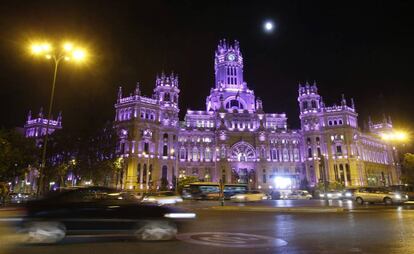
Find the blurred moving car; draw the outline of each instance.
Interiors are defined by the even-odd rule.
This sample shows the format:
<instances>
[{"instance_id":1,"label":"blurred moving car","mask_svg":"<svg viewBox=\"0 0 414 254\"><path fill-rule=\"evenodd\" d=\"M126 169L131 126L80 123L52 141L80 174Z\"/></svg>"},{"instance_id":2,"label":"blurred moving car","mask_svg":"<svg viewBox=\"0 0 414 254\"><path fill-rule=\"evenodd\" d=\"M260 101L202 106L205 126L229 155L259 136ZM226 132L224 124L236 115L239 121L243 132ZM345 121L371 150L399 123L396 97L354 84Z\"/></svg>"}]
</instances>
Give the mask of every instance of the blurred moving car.
<instances>
[{"instance_id":1,"label":"blurred moving car","mask_svg":"<svg viewBox=\"0 0 414 254\"><path fill-rule=\"evenodd\" d=\"M60 192L51 194L43 199L30 201L23 206L25 214L18 226L26 242L33 243L54 243L62 240L65 236L70 235L100 234L115 233L131 236L141 240L167 240L174 239L180 224L183 220L195 218L196 215L179 209L165 206L160 206L145 204L138 204L135 199L129 200L115 189L100 187L88 187L74 190Z\"/></svg>"},{"instance_id":2,"label":"blurred moving car","mask_svg":"<svg viewBox=\"0 0 414 254\"><path fill-rule=\"evenodd\" d=\"M234 195L230 197L230 200L234 202L247 202L258 201L267 200L268 198L267 194L264 193L259 191L247 191L247 192Z\"/></svg>"},{"instance_id":3,"label":"blurred moving car","mask_svg":"<svg viewBox=\"0 0 414 254\"><path fill-rule=\"evenodd\" d=\"M181 202L184 200L179 196L171 191L165 191L161 192L151 193L144 194L142 201L144 203L152 203L160 205L172 204L176 204L177 202Z\"/></svg>"},{"instance_id":4,"label":"blurred moving car","mask_svg":"<svg viewBox=\"0 0 414 254\"><path fill-rule=\"evenodd\" d=\"M308 191L304 190L294 190L290 193L286 194L287 195L283 198L286 199L303 200L308 200L312 199L312 196Z\"/></svg>"},{"instance_id":5,"label":"blurred moving car","mask_svg":"<svg viewBox=\"0 0 414 254\"><path fill-rule=\"evenodd\" d=\"M390 189L391 190L397 192L403 192L407 194L408 196L408 200L412 201L413 199L414 201L414 186L409 184L405 184L403 185L394 185L389 187Z\"/></svg>"},{"instance_id":6,"label":"blurred moving car","mask_svg":"<svg viewBox=\"0 0 414 254\"><path fill-rule=\"evenodd\" d=\"M357 190L354 194L355 200L358 204L364 204L365 202L372 203L384 203L388 205L395 204L401 204L407 201L408 201L408 195L402 192L399 192L393 191L384 187L364 187L366 188L361 188Z\"/></svg>"},{"instance_id":7,"label":"blurred moving car","mask_svg":"<svg viewBox=\"0 0 414 254\"><path fill-rule=\"evenodd\" d=\"M322 192L319 195L319 196L321 199L325 199L325 198L333 200L334 199L341 199L343 195L342 194L340 191L328 191L326 194Z\"/></svg>"},{"instance_id":8,"label":"blurred moving car","mask_svg":"<svg viewBox=\"0 0 414 254\"><path fill-rule=\"evenodd\" d=\"M354 200L354 194L357 190L357 188L346 188L342 193L342 199L347 200Z\"/></svg>"}]
</instances>

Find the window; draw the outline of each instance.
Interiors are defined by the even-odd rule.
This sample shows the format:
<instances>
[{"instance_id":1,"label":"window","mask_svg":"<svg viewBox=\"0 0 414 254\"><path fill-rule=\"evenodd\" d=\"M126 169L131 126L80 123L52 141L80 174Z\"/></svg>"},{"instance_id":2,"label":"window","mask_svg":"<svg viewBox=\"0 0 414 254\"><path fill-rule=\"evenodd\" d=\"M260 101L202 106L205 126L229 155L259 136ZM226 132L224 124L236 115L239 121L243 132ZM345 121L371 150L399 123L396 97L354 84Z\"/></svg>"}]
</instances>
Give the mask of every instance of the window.
<instances>
[{"instance_id":1,"label":"window","mask_svg":"<svg viewBox=\"0 0 414 254\"><path fill-rule=\"evenodd\" d=\"M162 168L162 179L165 180L167 179L168 169L166 165L165 164Z\"/></svg>"},{"instance_id":2,"label":"window","mask_svg":"<svg viewBox=\"0 0 414 254\"><path fill-rule=\"evenodd\" d=\"M163 147L163 156L168 156L168 147L169 146L165 145Z\"/></svg>"},{"instance_id":3,"label":"window","mask_svg":"<svg viewBox=\"0 0 414 254\"><path fill-rule=\"evenodd\" d=\"M277 160L277 153L276 149L272 149L271 154L272 160Z\"/></svg>"},{"instance_id":4,"label":"window","mask_svg":"<svg viewBox=\"0 0 414 254\"><path fill-rule=\"evenodd\" d=\"M317 108L317 104L315 100L312 100L311 102L312 108Z\"/></svg>"},{"instance_id":5,"label":"window","mask_svg":"<svg viewBox=\"0 0 414 254\"><path fill-rule=\"evenodd\" d=\"M347 179L348 185L352 185L351 173L349 164L345 164L346 175Z\"/></svg>"},{"instance_id":6,"label":"window","mask_svg":"<svg viewBox=\"0 0 414 254\"><path fill-rule=\"evenodd\" d=\"M144 145L144 151L147 155L149 152L149 143L145 142Z\"/></svg>"},{"instance_id":7,"label":"window","mask_svg":"<svg viewBox=\"0 0 414 254\"><path fill-rule=\"evenodd\" d=\"M168 139L168 134L166 133L164 133L163 136L164 141L167 141Z\"/></svg>"},{"instance_id":8,"label":"window","mask_svg":"<svg viewBox=\"0 0 414 254\"><path fill-rule=\"evenodd\" d=\"M180 159L183 160L186 158L186 152L185 148L182 147L180 150Z\"/></svg>"},{"instance_id":9,"label":"window","mask_svg":"<svg viewBox=\"0 0 414 254\"><path fill-rule=\"evenodd\" d=\"M137 183L140 183L141 181L141 165L142 164L138 163L137 170Z\"/></svg>"},{"instance_id":10,"label":"window","mask_svg":"<svg viewBox=\"0 0 414 254\"><path fill-rule=\"evenodd\" d=\"M193 149L193 153L192 160L194 161L198 161L198 157L199 153L198 155L198 150L195 146Z\"/></svg>"},{"instance_id":11,"label":"window","mask_svg":"<svg viewBox=\"0 0 414 254\"><path fill-rule=\"evenodd\" d=\"M317 147L317 153L318 157L321 157L321 151L320 147Z\"/></svg>"},{"instance_id":12,"label":"window","mask_svg":"<svg viewBox=\"0 0 414 254\"><path fill-rule=\"evenodd\" d=\"M312 156L312 150L309 146L308 151L308 157L311 158Z\"/></svg>"},{"instance_id":13,"label":"window","mask_svg":"<svg viewBox=\"0 0 414 254\"><path fill-rule=\"evenodd\" d=\"M316 143L319 144L320 144L320 138L318 137L316 137Z\"/></svg>"},{"instance_id":14,"label":"window","mask_svg":"<svg viewBox=\"0 0 414 254\"><path fill-rule=\"evenodd\" d=\"M343 121L341 120L338 121L340 126L341 125L343 124Z\"/></svg>"},{"instance_id":15,"label":"window","mask_svg":"<svg viewBox=\"0 0 414 254\"><path fill-rule=\"evenodd\" d=\"M308 136L307 140L307 144L310 145L311 144L311 140Z\"/></svg>"},{"instance_id":16,"label":"window","mask_svg":"<svg viewBox=\"0 0 414 254\"><path fill-rule=\"evenodd\" d=\"M262 178L264 185L267 181L266 169L263 169L263 180Z\"/></svg>"},{"instance_id":17,"label":"window","mask_svg":"<svg viewBox=\"0 0 414 254\"><path fill-rule=\"evenodd\" d=\"M289 153L287 148L284 148L283 151L283 161L287 162L288 160L289 162Z\"/></svg>"},{"instance_id":18,"label":"window","mask_svg":"<svg viewBox=\"0 0 414 254\"><path fill-rule=\"evenodd\" d=\"M341 145L337 145L336 148L337 155L338 154L342 154L342 146Z\"/></svg>"},{"instance_id":19,"label":"window","mask_svg":"<svg viewBox=\"0 0 414 254\"><path fill-rule=\"evenodd\" d=\"M147 164L144 164L143 167L143 177L142 181L145 185L147 182Z\"/></svg>"},{"instance_id":20,"label":"window","mask_svg":"<svg viewBox=\"0 0 414 254\"><path fill-rule=\"evenodd\" d=\"M328 121L328 125L331 126L332 126L332 121L330 121L332 120Z\"/></svg>"}]
</instances>

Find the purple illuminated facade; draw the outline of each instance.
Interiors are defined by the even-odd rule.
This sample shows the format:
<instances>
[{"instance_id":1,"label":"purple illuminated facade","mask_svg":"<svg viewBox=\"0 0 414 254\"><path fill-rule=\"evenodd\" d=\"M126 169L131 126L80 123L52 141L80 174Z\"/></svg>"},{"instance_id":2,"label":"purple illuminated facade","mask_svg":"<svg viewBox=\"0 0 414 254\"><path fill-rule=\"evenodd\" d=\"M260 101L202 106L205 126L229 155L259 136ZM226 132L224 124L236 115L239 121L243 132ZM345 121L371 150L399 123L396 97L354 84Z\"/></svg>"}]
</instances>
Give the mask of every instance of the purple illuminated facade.
<instances>
[{"instance_id":1,"label":"purple illuminated facade","mask_svg":"<svg viewBox=\"0 0 414 254\"><path fill-rule=\"evenodd\" d=\"M49 120L49 126L48 131L51 135L54 131L62 128L62 116L60 112L56 120L44 118L43 109L41 107L37 118L33 118L31 111L29 111L27 118L26 124L24 125L25 135L28 138L34 138L39 139L45 136L48 122Z\"/></svg>"},{"instance_id":2,"label":"purple illuminated facade","mask_svg":"<svg viewBox=\"0 0 414 254\"><path fill-rule=\"evenodd\" d=\"M352 100L349 104L343 96L338 106L325 106L318 92L317 85L307 83L299 86L298 100L300 111L301 129L287 129L287 117L285 113L266 113L263 108L263 103L248 86L243 77L243 60L238 41L230 44L223 40L219 44L215 54L215 83L206 100L206 108L202 110L187 110L184 121L179 121L178 115L179 85L177 76L163 74L156 78L156 84L152 98L142 96L138 84L133 94L124 97L120 88L116 105L115 125L120 139L117 152L124 160L125 170L123 187L131 189L157 188L166 184L172 189L176 178L191 175L196 176L203 181L249 184L251 188L272 189L293 189L305 184L314 186L322 180L324 171L329 182L338 182L347 186L382 185L397 183L399 176L392 148L381 141L375 130L382 131L384 126L392 130L392 125L389 121L376 125L370 124L371 132L363 133L358 126L357 119L358 115Z\"/></svg>"}]
</instances>

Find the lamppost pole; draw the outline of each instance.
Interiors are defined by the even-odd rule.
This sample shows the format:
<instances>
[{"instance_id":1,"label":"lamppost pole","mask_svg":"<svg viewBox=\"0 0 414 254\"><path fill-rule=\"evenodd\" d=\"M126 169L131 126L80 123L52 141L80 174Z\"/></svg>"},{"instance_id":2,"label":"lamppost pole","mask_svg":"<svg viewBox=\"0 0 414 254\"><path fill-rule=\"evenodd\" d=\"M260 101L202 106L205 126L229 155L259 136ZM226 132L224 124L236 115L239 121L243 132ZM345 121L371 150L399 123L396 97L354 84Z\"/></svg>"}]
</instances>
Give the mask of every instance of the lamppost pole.
<instances>
[{"instance_id":1,"label":"lamppost pole","mask_svg":"<svg viewBox=\"0 0 414 254\"><path fill-rule=\"evenodd\" d=\"M49 129L50 125L51 115L53 105L55 89L58 67L62 57L56 58L54 55L53 59L54 65L54 71L52 85L50 98L47 117L46 132L44 138L42 153L41 164L39 170L39 182L37 191L37 195L38 195L43 191L44 185L44 171L46 160L47 142L48 144Z\"/></svg>"}]
</instances>

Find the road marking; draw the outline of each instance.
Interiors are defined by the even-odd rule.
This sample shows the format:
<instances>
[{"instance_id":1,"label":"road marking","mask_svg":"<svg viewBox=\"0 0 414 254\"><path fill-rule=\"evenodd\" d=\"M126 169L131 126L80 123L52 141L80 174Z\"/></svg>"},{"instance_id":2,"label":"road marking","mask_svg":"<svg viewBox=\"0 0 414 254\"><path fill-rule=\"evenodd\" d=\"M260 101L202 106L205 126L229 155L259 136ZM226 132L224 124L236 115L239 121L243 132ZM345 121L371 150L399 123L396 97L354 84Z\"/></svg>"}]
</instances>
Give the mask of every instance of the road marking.
<instances>
[{"instance_id":1,"label":"road marking","mask_svg":"<svg viewBox=\"0 0 414 254\"><path fill-rule=\"evenodd\" d=\"M177 235L177 239L189 243L219 247L244 248L271 247L280 247L289 244L284 240L268 236L251 234L240 233L226 232L195 232L193 233L185 233Z\"/></svg>"}]
</instances>

